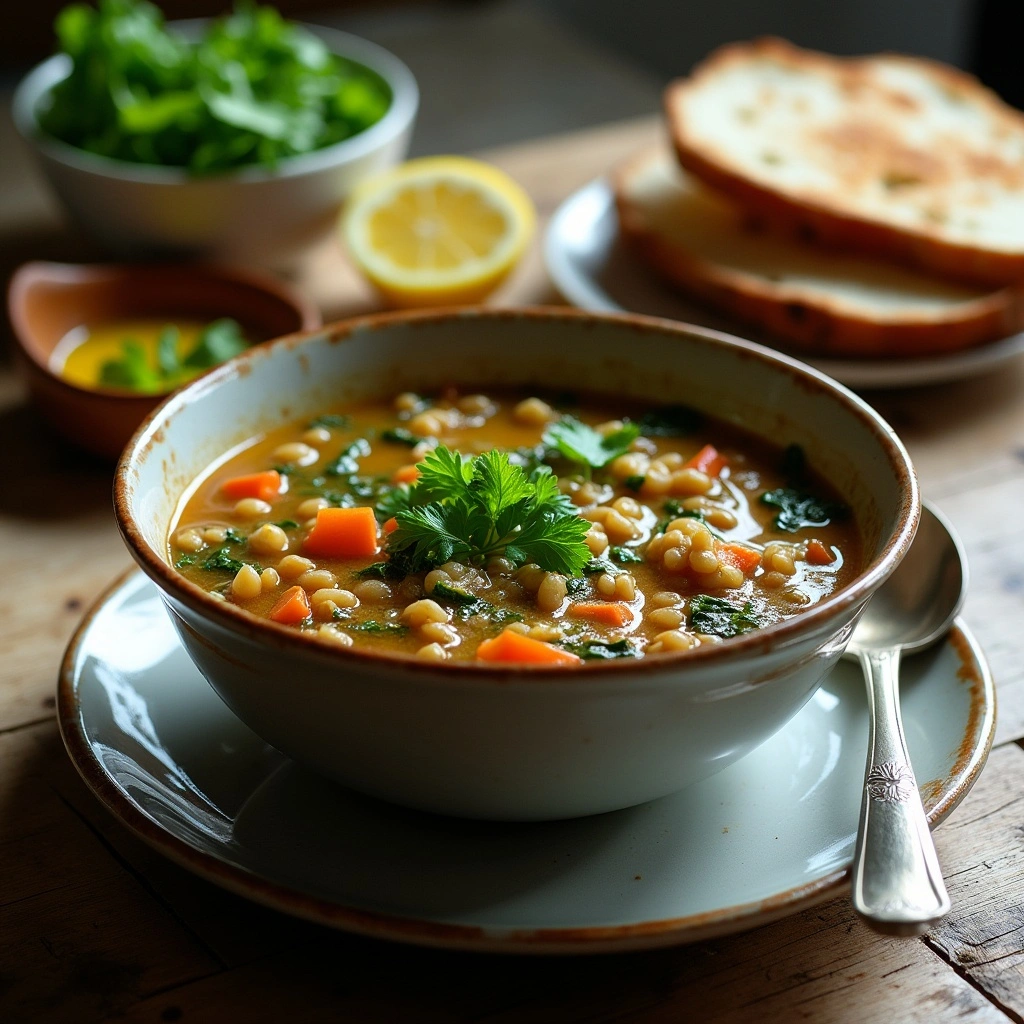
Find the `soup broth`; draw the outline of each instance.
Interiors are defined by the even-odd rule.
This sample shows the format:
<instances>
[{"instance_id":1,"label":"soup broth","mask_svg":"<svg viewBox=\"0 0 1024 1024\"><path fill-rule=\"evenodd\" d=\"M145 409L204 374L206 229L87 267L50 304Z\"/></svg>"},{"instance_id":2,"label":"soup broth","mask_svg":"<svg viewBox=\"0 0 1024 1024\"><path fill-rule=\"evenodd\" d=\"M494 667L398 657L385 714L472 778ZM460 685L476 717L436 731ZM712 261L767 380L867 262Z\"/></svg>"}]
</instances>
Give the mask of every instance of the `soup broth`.
<instances>
[{"instance_id":1,"label":"soup broth","mask_svg":"<svg viewBox=\"0 0 1024 1024\"><path fill-rule=\"evenodd\" d=\"M780 450L732 426L681 408L647 407L605 396L559 396L492 391L485 394L401 395L271 430L200 479L184 503L168 541L171 562L189 580L223 600L331 643L409 657L576 666L594 659L653 657L722 642L798 614L852 580L863 567L857 524L830 486L810 470L799 448Z\"/></svg>"}]
</instances>

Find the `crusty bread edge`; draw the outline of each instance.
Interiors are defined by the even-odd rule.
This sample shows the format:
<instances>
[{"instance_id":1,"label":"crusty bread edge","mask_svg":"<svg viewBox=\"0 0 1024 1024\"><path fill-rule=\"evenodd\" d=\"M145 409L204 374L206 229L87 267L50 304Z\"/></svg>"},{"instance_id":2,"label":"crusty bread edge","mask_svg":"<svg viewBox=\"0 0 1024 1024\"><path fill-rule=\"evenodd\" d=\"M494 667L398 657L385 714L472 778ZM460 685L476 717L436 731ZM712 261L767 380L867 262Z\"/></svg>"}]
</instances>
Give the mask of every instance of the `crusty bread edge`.
<instances>
[{"instance_id":1,"label":"crusty bread edge","mask_svg":"<svg viewBox=\"0 0 1024 1024\"><path fill-rule=\"evenodd\" d=\"M959 305L957 315L928 320L887 321L858 316L848 308L819 301L800 289L763 282L753 276L701 259L672 245L640 222L626 197L628 177L651 156L648 150L628 159L614 170L611 177L621 236L651 269L686 294L748 325L765 331L789 346L808 353L849 358L891 358L922 357L965 349L1012 334L1024 327L1024 291L1004 288Z\"/></svg>"},{"instance_id":2,"label":"crusty bread edge","mask_svg":"<svg viewBox=\"0 0 1024 1024\"><path fill-rule=\"evenodd\" d=\"M807 64L860 61L873 59L832 57L805 50L779 39L768 37L748 43L734 43L720 48L695 67L690 76L670 83L664 93L664 108L674 149L681 164L707 183L729 194L744 206L772 220L777 229L789 230L805 240L837 248L853 248L926 270L955 281L996 286L1024 280L1024 254L1010 254L952 242L930 234L926 224L916 233L840 210L821 202L785 195L752 181L715 160L713 153L690 140L677 110L680 98L729 63L746 60L752 53L774 55L786 60ZM1003 116L1019 117L1024 131L1024 116L1012 110L973 76L940 63L922 58L885 54L886 58L925 67L957 89L970 88Z\"/></svg>"}]
</instances>

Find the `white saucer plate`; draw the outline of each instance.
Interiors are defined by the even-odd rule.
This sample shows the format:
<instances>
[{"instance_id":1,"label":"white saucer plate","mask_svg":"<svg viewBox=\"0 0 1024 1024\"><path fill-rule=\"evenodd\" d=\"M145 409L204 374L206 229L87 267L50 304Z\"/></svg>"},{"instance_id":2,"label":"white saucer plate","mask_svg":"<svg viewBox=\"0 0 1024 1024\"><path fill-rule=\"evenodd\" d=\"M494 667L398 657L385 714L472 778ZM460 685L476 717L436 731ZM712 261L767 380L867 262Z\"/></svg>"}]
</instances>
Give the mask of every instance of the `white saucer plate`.
<instances>
[{"instance_id":1,"label":"white saucer plate","mask_svg":"<svg viewBox=\"0 0 1024 1024\"><path fill-rule=\"evenodd\" d=\"M432 946L511 952L595 952L671 945L755 927L845 891L848 882L866 750L867 723L863 684L857 666L842 662L795 719L765 744L716 776L673 796L620 812L562 822L519 825L460 821L409 811L353 794L298 766L259 739L227 709L185 655L153 584L134 571L114 584L89 613L68 647L58 688L58 715L66 746L80 774L107 808L141 838L190 870L244 896L288 913L355 932ZM982 654L967 630L959 624L942 645L905 662L902 690L909 747L933 826L966 795L986 760L994 730L994 688Z\"/></svg>"},{"instance_id":2,"label":"white saucer plate","mask_svg":"<svg viewBox=\"0 0 1024 1024\"><path fill-rule=\"evenodd\" d=\"M621 239L612 190L606 179L596 179L563 201L548 226L544 246L545 263L554 286L569 303L589 311L642 313L711 328L773 346L771 341L759 336L749 328L692 302L663 284L637 260ZM805 358L799 351L790 353L850 387L883 389L931 384L977 376L993 371L1024 354L1024 332L985 345L952 354L919 359L881 360L837 360Z\"/></svg>"}]
</instances>

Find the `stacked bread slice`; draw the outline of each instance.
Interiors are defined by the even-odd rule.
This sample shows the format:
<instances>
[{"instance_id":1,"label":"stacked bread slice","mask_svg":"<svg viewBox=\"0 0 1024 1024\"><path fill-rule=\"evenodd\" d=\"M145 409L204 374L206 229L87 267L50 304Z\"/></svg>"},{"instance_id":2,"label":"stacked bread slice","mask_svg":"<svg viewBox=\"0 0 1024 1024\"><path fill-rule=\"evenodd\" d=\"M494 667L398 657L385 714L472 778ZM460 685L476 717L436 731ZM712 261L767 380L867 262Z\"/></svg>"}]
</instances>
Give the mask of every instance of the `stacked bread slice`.
<instances>
[{"instance_id":1,"label":"stacked bread slice","mask_svg":"<svg viewBox=\"0 0 1024 1024\"><path fill-rule=\"evenodd\" d=\"M928 61L895 56L843 59L804 51L775 39L725 47L666 91L666 111L673 148L639 155L617 171L614 184L622 233L649 265L686 293L799 348L821 354L868 357L922 355L951 351L1012 334L1024 327L1024 119L967 75Z\"/></svg>"}]
</instances>

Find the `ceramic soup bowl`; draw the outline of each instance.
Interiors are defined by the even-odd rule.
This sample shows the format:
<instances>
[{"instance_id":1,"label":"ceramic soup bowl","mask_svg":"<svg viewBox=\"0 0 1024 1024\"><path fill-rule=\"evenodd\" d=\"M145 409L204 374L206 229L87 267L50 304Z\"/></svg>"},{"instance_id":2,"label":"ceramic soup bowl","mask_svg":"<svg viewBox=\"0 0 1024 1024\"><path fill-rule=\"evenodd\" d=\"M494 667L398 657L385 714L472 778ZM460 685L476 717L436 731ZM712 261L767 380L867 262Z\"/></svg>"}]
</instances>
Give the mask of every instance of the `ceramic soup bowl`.
<instances>
[{"instance_id":1,"label":"ceramic soup bowl","mask_svg":"<svg viewBox=\"0 0 1024 1024\"><path fill-rule=\"evenodd\" d=\"M870 407L838 384L795 361L752 344L674 322L564 310L469 310L380 316L354 320L264 345L215 370L167 400L138 431L118 466L114 496L120 529L135 558L159 588L184 646L213 688L243 721L281 751L358 791L423 810L483 819L536 820L581 816L622 808L666 795L726 767L771 736L800 709L841 654L864 604L903 558L918 525L919 497L912 465L896 435ZM659 403L685 403L781 444L798 443L851 506L863 536L865 568L852 583L787 621L717 644L673 655L590 663L576 670L430 662L332 646L219 601L180 576L169 564L167 540L183 491L222 454L263 429L357 400L409 390L428 392L452 383L477 390L492 385L527 385L609 392Z\"/></svg>"}]
</instances>

